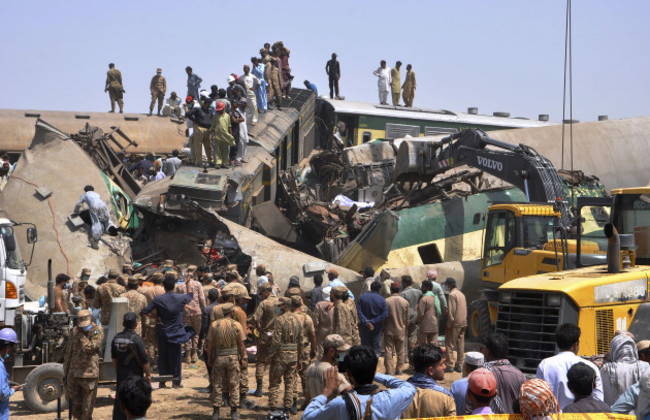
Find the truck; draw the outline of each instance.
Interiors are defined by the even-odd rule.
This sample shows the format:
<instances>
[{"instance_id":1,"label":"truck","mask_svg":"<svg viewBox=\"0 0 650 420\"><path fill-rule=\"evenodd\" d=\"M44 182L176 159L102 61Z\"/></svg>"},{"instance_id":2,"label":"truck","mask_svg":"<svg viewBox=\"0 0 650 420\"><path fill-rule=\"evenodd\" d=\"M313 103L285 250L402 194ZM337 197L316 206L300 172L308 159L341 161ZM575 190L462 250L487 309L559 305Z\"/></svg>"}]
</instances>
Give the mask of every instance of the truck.
<instances>
[{"instance_id":1,"label":"truck","mask_svg":"<svg viewBox=\"0 0 650 420\"><path fill-rule=\"evenodd\" d=\"M614 189L610 198L579 198L576 257L577 268L521 277L505 283L498 288L498 300L495 330L508 336L511 362L525 373L534 373L541 360L556 353L555 330L564 323L574 323L582 329L578 355L593 356L606 354L616 330L631 332L637 341L650 338L650 331L647 327L650 320L650 296L649 291L650 265L650 187ZM593 265L595 261L583 254L581 246L584 242L590 243L606 256L606 264ZM590 224L602 225L602 229L589 231L581 227Z\"/></svg>"},{"instance_id":2,"label":"truck","mask_svg":"<svg viewBox=\"0 0 650 420\"><path fill-rule=\"evenodd\" d=\"M477 168L520 189L525 195L527 202L493 202L484 218L483 249L480 264L480 298L472 301L468 313L468 334L470 339L481 340L492 331L496 319L498 296L497 288L510 280L527 275L577 267L576 204L580 197L605 197L607 192L594 178L586 177L579 171L558 171L551 162L531 147L522 144L514 145L491 138L484 131L468 129L434 141L405 141L400 144L395 174L396 181L405 185L430 181L437 175L462 165ZM583 260L593 264L605 262L605 254L593 240L581 242ZM601 229L596 220L582 225L589 232Z\"/></svg>"},{"instance_id":3,"label":"truck","mask_svg":"<svg viewBox=\"0 0 650 420\"><path fill-rule=\"evenodd\" d=\"M25 289L27 270L27 266L31 264L33 253L33 247L37 239L37 231L35 225L28 223L17 223L5 218L0 218L0 236L2 240L0 242L0 327L14 327L16 314L23 306L25 302ZM29 263L25 263L17 243L15 227L29 225L27 229L27 242L32 245L32 250Z\"/></svg>"}]
</instances>

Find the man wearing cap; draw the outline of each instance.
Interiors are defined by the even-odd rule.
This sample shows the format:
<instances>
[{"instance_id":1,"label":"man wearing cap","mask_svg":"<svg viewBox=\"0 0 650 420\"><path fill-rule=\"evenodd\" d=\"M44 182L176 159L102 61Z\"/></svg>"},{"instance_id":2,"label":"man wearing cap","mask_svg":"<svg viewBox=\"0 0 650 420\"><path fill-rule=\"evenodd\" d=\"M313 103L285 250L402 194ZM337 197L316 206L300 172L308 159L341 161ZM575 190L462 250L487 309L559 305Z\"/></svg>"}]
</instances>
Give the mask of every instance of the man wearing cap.
<instances>
[{"instance_id":1,"label":"man wearing cap","mask_svg":"<svg viewBox=\"0 0 650 420\"><path fill-rule=\"evenodd\" d=\"M468 382L467 376L473 371L483 366L484 362L484 355L479 352L467 352L465 356L462 375L464 377L456 381L451 385L450 390L453 395L456 407L456 413L462 415L464 412L464 407L466 403L466 397Z\"/></svg>"},{"instance_id":2,"label":"man wearing cap","mask_svg":"<svg viewBox=\"0 0 650 420\"><path fill-rule=\"evenodd\" d=\"M212 119L210 129L209 129L214 142L214 156L213 161L217 167L222 166L227 168L229 160L228 146L235 146L235 141L232 133L231 120L229 115L225 113L225 105L221 102L216 105L216 112Z\"/></svg>"},{"instance_id":3,"label":"man wearing cap","mask_svg":"<svg viewBox=\"0 0 650 420\"><path fill-rule=\"evenodd\" d=\"M267 282L260 285L258 289L262 300L258 305L252 319L257 323L259 335L257 343L256 374L255 372L257 387L254 396L258 397L262 397L262 385L267 363L267 357L271 343L271 337L273 333L274 323L276 316L276 308L277 298L272 295L272 286Z\"/></svg>"},{"instance_id":4,"label":"man wearing cap","mask_svg":"<svg viewBox=\"0 0 650 420\"><path fill-rule=\"evenodd\" d=\"M233 318L240 323L244 331L245 337L251 332L248 325L247 315L246 310L251 299L251 298L246 290L243 291L239 290L233 295L234 303ZM247 403L251 406L255 406L253 402L249 402L246 397L249 390L248 367L248 353L245 353L242 363L242 373L240 376L240 407Z\"/></svg>"},{"instance_id":5,"label":"man wearing cap","mask_svg":"<svg viewBox=\"0 0 650 420\"><path fill-rule=\"evenodd\" d=\"M432 344L437 345L438 341L438 316L436 304L436 298L432 292L432 282L429 280L424 280L421 285L421 290L423 295L417 306L417 310L418 316L416 322L418 326L417 344Z\"/></svg>"},{"instance_id":6,"label":"man wearing cap","mask_svg":"<svg viewBox=\"0 0 650 420\"><path fill-rule=\"evenodd\" d=\"M328 286L332 288L339 287L345 287L347 288L349 297L354 301L355 297L354 295L345 285L339 278L339 273L337 269L335 268L331 268L326 271L329 281L329 282Z\"/></svg>"},{"instance_id":7,"label":"man wearing cap","mask_svg":"<svg viewBox=\"0 0 650 420\"><path fill-rule=\"evenodd\" d=\"M417 341L418 326L417 321L417 306L422 296L422 291L415 287L412 277L408 275L404 275L401 279L402 289L400 296L407 300L409 304L409 315L408 338L407 345L409 350L408 354L410 359L411 349L415 348Z\"/></svg>"},{"instance_id":8,"label":"man wearing cap","mask_svg":"<svg viewBox=\"0 0 650 420\"><path fill-rule=\"evenodd\" d=\"M192 140L194 155L194 164L200 166L203 161L203 148L210 164L214 164L210 136L210 131L212 119L212 112L210 108L211 100L208 98L202 102L200 107L194 107L186 113L186 117L193 122L193 127Z\"/></svg>"},{"instance_id":9,"label":"man wearing cap","mask_svg":"<svg viewBox=\"0 0 650 420\"><path fill-rule=\"evenodd\" d=\"M83 295L83 291L88 284L89 278L90 280L91 270L87 268L82 268L79 278L72 283L71 290L71 296L76 296Z\"/></svg>"},{"instance_id":10,"label":"man wearing cap","mask_svg":"<svg viewBox=\"0 0 650 420\"><path fill-rule=\"evenodd\" d=\"M464 294L457 289L455 279L450 277L445 280L444 284L450 289L449 298L449 315L447 325L446 338L446 342L449 365L447 369L448 373L452 369L458 372L462 372L462 367L464 355L464 337L467 324L467 306Z\"/></svg>"},{"instance_id":11,"label":"man wearing cap","mask_svg":"<svg viewBox=\"0 0 650 420\"><path fill-rule=\"evenodd\" d=\"M491 408L494 413L499 414L514 414L512 406L514 401L519 400L521 385L527 380L521 371L511 364L507 358L509 350L508 339L503 333L491 333L485 340L481 349L487 361L484 365L485 368L493 373L497 382L497 394L492 401ZM473 408L466 398L464 414L469 414Z\"/></svg>"},{"instance_id":12,"label":"man wearing cap","mask_svg":"<svg viewBox=\"0 0 650 420\"><path fill-rule=\"evenodd\" d=\"M176 286L176 292L183 294L192 294L192 301L184 307L184 324L191 327L196 333L191 340L185 344L184 363L196 363L198 359L199 348L198 344L201 325L201 314L206 305L204 292L200 283L194 280L192 273L197 269L194 265L192 272L185 276L185 281Z\"/></svg>"},{"instance_id":13,"label":"man wearing cap","mask_svg":"<svg viewBox=\"0 0 650 420\"><path fill-rule=\"evenodd\" d=\"M219 293L219 289L217 288L216 283L213 279L213 274L211 273L204 273L201 277L203 290L207 300L209 291L213 289L217 290L218 295Z\"/></svg>"},{"instance_id":14,"label":"man wearing cap","mask_svg":"<svg viewBox=\"0 0 650 420\"><path fill-rule=\"evenodd\" d=\"M314 307L313 312L313 319L316 336L316 356L319 357L323 354L323 342L326 337L332 333L333 327L334 305L330 300L331 288L328 286L322 290L322 296L323 300L319 301Z\"/></svg>"},{"instance_id":15,"label":"man wearing cap","mask_svg":"<svg viewBox=\"0 0 650 420\"><path fill-rule=\"evenodd\" d=\"M332 288L330 297L334 304L333 325L332 332L343 337L347 344L352 346L360 344L360 340L358 326L359 322L356 307L348 295L346 286L337 286ZM348 302L352 302L351 306Z\"/></svg>"},{"instance_id":16,"label":"man wearing cap","mask_svg":"<svg viewBox=\"0 0 650 420\"><path fill-rule=\"evenodd\" d=\"M160 116L165 94L167 88L166 84L166 80L164 76L162 76L162 69L158 68L155 76L151 79L150 86L150 90L152 98L150 108L149 116L151 117L153 110L157 99L158 105L157 112L158 116Z\"/></svg>"},{"instance_id":17,"label":"man wearing cap","mask_svg":"<svg viewBox=\"0 0 650 420\"><path fill-rule=\"evenodd\" d=\"M174 174L182 165L182 161L179 157L179 152L176 148L172 152L172 156L167 158L164 165L163 170L166 176L170 176Z\"/></svg>"},{"instance_id":18,"label":"man wearing cap","mask_svg":"<svg viewBox=\"0 0 650 420\"><path fill-rule=\"evenodd\" d=\"M306 309L300 296L294 295L290 297L291 301L291 309L293 314L298 318L303 329L302 340L302 349L298 355L298 359L297 372L301 380L302 389L304 394L306 388L306 371L312 360L315 356L316 342L314 324L311 317L302 310ZM297 391L297 381L294 390L294 406L296 405Z\"/></svg>"},{"instance_id":19,"label":"man wearing cap","mask_svg":"<svg viewBox=\"0 0 650 420\"><path fill-rule=\"evenodd\" d=\"M272 57L269 64L266 65L271 67L270 74L269 83L269 87L268 98L275 98L276 109L280 110L281 108L282 91L283 87L282 79L280 73L279 63L278 62L277 57Z\"/></svg>"},{"instance_id":20,"label":"man wearing cap","mask_svg":"<svg viewBox=\"0 0 650 420\"><path fill-rule=\"evenodd\" d=\"M173 271L165 275L163 282L165 293L154 298L141 313L148 314L155 310L161 322L156 325L156 333L159 351L159 374L164 375L174 375L173 388L181 388L182 374L181 345L187 342L194 336L195 332L185 328L183 321L183 308L193 300L193 293L179 294L174 292L177 277ZM160 387L166 387L165 383L161 382Z\"/></svg>"},{"instance_id":21,"label":"man wearing cap","mask_svg":"<svg viewBox=\"0 0 650 420\"><path fill-rule=\"evenodd\" d=\"M380 295L380 291L382 286L380 282L376 281L371 284L371 291L361 295L357 303L357 312L359 320L359 331L362 345L372 348L379 357L380 351L380 344L382 336L383 321L388 317L388 308L386 304L385 298Z\"/></svg>"},{"instance_id":22,"label":"man wearing cap","mask_svg":"<svg viewBox=\"0 0 650 420\"><path fill-rule=\"evenodd\" d=\"M228 100L232 103L237 103L241 99L246 99L246 91L244 87L240 84L235 82L237 81L234 75L230 74L227 79L228 86L226 90Z\"/></svg>"},{"instance_id":23,"label":"man wearing cap","mask_svg":"<svg viewBox=\"0 0 650 420\"><path fill-rule=\"evenodd\" d=\"M337 54L332 52L331 59L327 61L325 69L329 80L330 98L333 99L336 97L336 99L340 99L339 94L339 82L341 73L340 70L340 64L337 60Z\"/></svg>"},{"instance_id":24,"label":"man wearing cap","mask_svg":"<svg viewBox=\"0 0 650 420\"><path fill-rule=\"evenodd\" d=\"M414 418L445 417L456 415L456 408L452 393L437 383L436 380L444 380L445 362L444 354L440 348L432 344L420 344L413 350L413 362L415 374L408 379L408 382L415 386L417 391L413 401L407 409L403 412L402 417L407 419Z\"/></svg>"},{"instance_id":25,"label":"man wearing cap","mask_svg":"<svg viewBox=\"0 0 650 420\"><path fill-rule=\"evenodd\" d=\"M269 390L269 404L271 411L277 411L280 385L284 378L284 412L290 412L294 416L297 412L297 408L294 402L294 394L297 372L298 354L302 351L303 335L303 328L299 319L290 311L291 299L282 297L277 300L276 307L279 314L275 320L268 357L270 361Z\"/></svg>"},{"instance_id":26,"label":"man wearing cap","mask_svg":"<svg viewBox=\"0 0 650 420\"><path fill-rule=\"evenodd\" d=\"M231 418L235 420L239 418L238 410L240 394L240 374L244 374L242 367L246 352L244 345L245 336L244 329L239 322L233 319L234 304L226 303L222 308L223 318L213 321L210 326L206 338L206 345L207 363L211 368L212 390L213 420L219 420L219 410L222 404L222 384L226 383L231 410Z\"/></svg>"},{"instance_id":27,"label":"man wearing cap","mask_svg":"<svg viewBox=\"0 0 650 420\"><path fill-rule=\"evenodd\" d=\"M246 115L246 119L252 121L252 125L256 125L258 118L257 102L255 92L261 84L260 80L256 76L251 74L251 70L249 65L244 65L243 67L244 75L242 79L246 87L246 93L245 98L248 104L248 110Z\"/></svg>"},{"instance_id":28,"label":"man wearing cap","mask_svg":"<svg viewBox=\"0 0 650 420\"><path fill-rule=\"evenodd\" d=\"M392 102L393 106L399 106L401 89L401 81L400 68L402 64L401 61L397 61L394 68L390 69L391 77L391 84Z\"/></svg>"},{"instance_id":29,"label":"man wearing cap","mask_svg":"<svg viewBox=\"0 0 650 420\"><path fill-rule=\"evenodd\" d=\"M122 79L121 72L117 69L116 69L114 64L110 62L109 66L109 70L107 71L107 75L105 85L105 92L108 92L111 104L111 109L109 113L115 113L115 102L117 102L119 106L119 112L123 114L123 93L125 93L122 83Z\"/></svg>"},{"instance_id":30,"label":"man wearing cap","mask_svg":"<svg viewBox=\"0 0 650 420\"><path fill-rule=\"evenodd\" d=\"M137 320L137 324L135 328L135 333L141 336L142 332L140 312L148 305L146 297L138 291L139 286L138 282L140 278L134 277L130 277L127 282L127 291L120 296L128 299L128 310L136 314Z\"/></svg>"},{"instance_id":31,"label":"man wearing cap","mask_svg":"<svg viewBox=\"0 0 650 420\"><path fill-rule=\"evenodd\" d=\"M155 369L157 369L158 351L158 342L156 334L156 329L157 317L154 313L147 315L142 314L141 318L142 322L142 336L150 358ZM163 273L157 272L152 274L151 278L153 285L139 288L137 291L144 295L147 301L147 305L151 303L157 295L158 296L162 295L166 292L162 285L163 277Z\"/></svg>"},{"instance_id":32,"label":"man wearing cap","mask_svg":"<svg viewBox=\"0 0 650 420\"><path fill-rule=\"evenodd\" d=\"M188 76L187 83L187 96L190 96L195 99L199 99L199 90L202 80L197 74L193 73L192 67L188 66L186 68L186 72Z\"/></svg>"},{"instance_id":33,"label":"man wearing cap","mask_svg":"<svg viewBox=\"0 0 650 420\"><path fill-rule=\"evenodd\" d=\"M469 400L474 408L470 415L481 415L494 414L490 407L491 400L497 395L497 384L494 375L486 369L482 368L478 368L468 375L468 381L467 396Z\"/></svg>"},{"instance_id":34,"label":"man wearing cap","mask_svg":"<svg viewBox=\"0 0 650 420\"><path fill-rule=\"evenodd\" d=\"M77 419L86 420L92 419L92 414L95 404L99 375L100 352L104 335L101 327L91 323L91 313L87 310L79 310L77 317L77 325L71 333L66 346L63 361L63 368L64 374L63 381L66 386L66 395L69 402L71 416Z\"/></svg>"},{"instance_id":35,"label":"man wearing cap","mask_svg":"<svg viewBox=\"0 0 650 420\"><path fill-rule=\"evenodd\" d=\"M390 286L391 295L386 299L386 303L388 310L388 316L384 323L384 361L386 373L390 375L396 374L399 375L402 373L402 367L405 361L404 353L405 347L405 339L409 323L409 304L407 300L400 296L400 283L394 282ZM394 353L396 353L397 359L397 367L395 370Z\"/></svg>"},{"instance_id":36,"label":"man wearing cap","mask_svg":"<svg viewBox=\"0 0 650 420\"><path fill-rule=\"evenodd\" d=\"M184 110L182 104L182 100L174 90L170 95L170 97L166 100L162 110L162 116L170 116L175 117L180 120L184 114Z\"/></svg>"},{"instance_id":37,"label":"man wearing cap","mask_svg":"<svg viewBox=\"0 0 650 420\"><path fill-rule=\"evenodd\" d=\"M432 284L432 288L431 292L436 298L436 305L438 317L440 323L440 316L446 314L448 309L447 304L447 300L441 285L437 283L438 274L436 269L432 269L427 272L427 280L430 280Z\"/></svg>"},{"instance_id":38,"label":"man wearing cap","mask_svg":"<svg viewBox=\"0 0 650 420\"><path fill-rule=\"evenodd\" d=\"M146 351L144 343L141 337L135 331L139 326L138 315L131 311L124 314L123 322L124 330L115 335L111 344L111 351L113 366L116 373L117 388L126 379L132 376L144 377L149 381L151 380L150 361L149 356ZM127 418L121 409L119 398L116 398L114 403L113 412L113 419L125 419Z\"/></svg>"},{"instance_id":39,"label":"man wearing cap","mask_svg":"<svg viewBox=\"0 0 650 420\"><path fill-rule=\"evenodd\" d=\"M323 340L323 354L320 360L313 363L307 368L306 375L306 382L304 392L305 403L308 405L312 398L322 393L324 386L324 375L327 370L332 367L337 367L339 362L343 362L344 357L351 347L345 343L341 336L336 334L330 334ZM350 390L351 386L343 374L339 372L338 375L341 382L336 392L331 398L335 397L346 390Z\"/></svg>"},{"instance_id":40,"label":"man wearing cap","mask_svg":"<svg viewBox=\"0 0 650 420\"><path fill-rule=\"evenodd\" d=\"M119 276L117 270L111 269L108 274L108 281L97 288L94 304L94 308L101 309L101 322L103 330L108 334L112 304L112 298L121 296L125 292L125 288L118 283L117 280Z\"/></svg>"}]
</instances>

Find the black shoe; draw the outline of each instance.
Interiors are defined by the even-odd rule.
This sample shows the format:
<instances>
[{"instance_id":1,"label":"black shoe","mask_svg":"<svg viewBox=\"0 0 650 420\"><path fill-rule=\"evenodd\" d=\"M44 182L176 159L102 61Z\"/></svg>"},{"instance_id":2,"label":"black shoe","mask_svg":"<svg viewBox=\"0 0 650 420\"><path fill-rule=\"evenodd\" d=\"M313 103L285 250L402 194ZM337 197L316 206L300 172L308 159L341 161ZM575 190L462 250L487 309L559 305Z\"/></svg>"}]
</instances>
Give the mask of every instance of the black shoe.
<instances>
[{"instance_id":1,"label":"black shoe","mask_svg":"<svg viewBox=\"0 0 650 420\"><path fill-rule=\"evenodd\" d=\"M454 371L454 369L450 367L446 367L448 368L445 368L445 373L450 373Z\"/></svg>"},{"instance_id":2,"label":"black shoe","mask_svg":"<svg viewBox=\"0 0 650 420\"><path fill-rule=\"evenodd\" d=\"M220 416L219 415L219 409L218 407L214 407L213 409L212 420L219 420Z\"/></svg>"},{"instance_id":3,"label":"black shoe","mask_svg":"<svg viewBox=\"0 0 650 420\"><path fill-rule=\"evenodd\" d=\"M181 384L173 384L172 387L173 388L177 389L182 388L183 388L185 387Z\"/></svg>"},{"instance_id":4,"label":"black shoe","mask_svg":"<svg viewBox=\"0 0 650 420\"><path fill-rule=\"evenodd\" d=\"M246 394L242 394L241 396L240 394L240 408L243 408L251 410L255 408L256 405L255 402L247 398Z\"/></svg>"},{"instance_id":5,"label":"black shoe","mask_svg":"<svg viewBox=\"0 0 650 420\"><path fill-rule=\"evenodd\" d=\"M166 383L162 382L161 383L160 381L159 386L160 389L167 388L167 387Z\"/></svg>"},{"instance_id":6,"label":"black shoe","mask_svg":"<svg viewBox=\"0 0 650 420\"><path fill-rule=\"evenodd\" d=\"M263 392L261 387L258 387L253 394L253 396L257 397L261 397L263 396Z\"/></svg>"},{"instance_id":7,"label":"black shoe","mask_svg":"<svg viewBox=\"0 0 650 420\"><path fill-rule=\"evenodd\" d=\"M207 386L209 387L201 388L198 391L199 393L210 394L212 391L211 387Z\"/></svg>"},{"instance_id":8,"label":"black shoe","mask_svg":"<svg viewBox=\"0 0 650 420\"><path fill-rule=\"evenodd\" d=\"M222 407L226 407L230 406L230 397L228 393L222 393Z\"/></svg>"},{"instance_id":9,"label":"black shoe","mask_svg":"<svg viewBox=\"0 0 650 420\"><path fill-rule=\"evenodd\" d=\"M460 366L456 366L454 369L455 372L462 372L462 368Z\"/></svg>"},{"instance_id":10,"label":"black shoe","mask_svg":"<svg viewBox=\"0 0 650 420\"><path fill-rule=\"evenodd\" d=\"M296 415L298 413L298 409L294 401L294 405L289 409L289 411L291 414L292 415Z\"/></svg>"}]
</instances>

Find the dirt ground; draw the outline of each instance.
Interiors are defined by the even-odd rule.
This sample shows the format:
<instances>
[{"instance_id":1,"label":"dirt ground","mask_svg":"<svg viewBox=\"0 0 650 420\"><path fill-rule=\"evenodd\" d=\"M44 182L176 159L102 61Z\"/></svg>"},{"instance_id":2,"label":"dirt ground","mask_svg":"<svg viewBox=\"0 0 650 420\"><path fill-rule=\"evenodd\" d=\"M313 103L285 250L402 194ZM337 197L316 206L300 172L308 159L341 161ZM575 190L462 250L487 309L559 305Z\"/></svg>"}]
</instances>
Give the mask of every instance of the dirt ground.
<instances>
[{"instance_id":1,"label":"dirt ground","mask_svg":"<svg viewBox=\"0 0 650 420\"><path fill-rule=\"evenodd\" d=\"M147 413L147 418L154 419L188 419L207 420L211 419L212 411L209 394L200 393L199 390L207 386L207 372L203 363L199 362L195 365L183 364L183 389L168 388L164 389L157 389L157 383L154 387L153 397L154 401ZM114 386L106 385L99 388L93 416L93 420L106 420L112 418L113 400L111 396L116 391ZM24 405L22 392L18 392L10 399L10 414L12 418L23 418L47 420L56 419L56 413L36 414L29 411ZM268 413L268 373L264 385L264 396L260 398L250 397L258 407L253 410L240 409L240 419L261 419ZM461 373L445 373L445 380L439 383L448 388L452 382L461 378ZM249 366L249 383L253 389L255 385L255 366ZM230 409L222 408L221 412L222 418L229 418ZM378 372L384 372L383 358L379 359ZM68 419L68 410L61 414L62 419ZM291 416L292 420L301 418L301 411L295 416ZM411 375L403 373L399 378L406 379ZM298 402L298 407L302 404L303 400L301 393Z\"/></svg>"}]
</instances>

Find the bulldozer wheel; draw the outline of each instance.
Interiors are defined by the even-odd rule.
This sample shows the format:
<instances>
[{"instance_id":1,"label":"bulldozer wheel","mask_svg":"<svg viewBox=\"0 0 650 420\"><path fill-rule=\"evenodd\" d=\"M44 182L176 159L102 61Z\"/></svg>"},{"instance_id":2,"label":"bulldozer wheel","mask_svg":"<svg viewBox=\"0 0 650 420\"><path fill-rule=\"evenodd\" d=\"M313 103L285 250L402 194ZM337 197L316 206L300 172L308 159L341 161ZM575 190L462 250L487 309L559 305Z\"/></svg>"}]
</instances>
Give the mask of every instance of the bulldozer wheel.
<instances>
[{"instance_id":1,"label":"bulldozer wheel","mask_svg":"<svg viewBox=\"0 0 650 420\"><path fill-rule=\"evenodd\" d=\"M488 301L480 299L472 302L469 309L469 317L468 322L469 328L467 329L469 337L468 338L473 341L483 342L492 331L491 319L489 314Z\"/></svg>"},{"instance_id":2,"label":"bulldozer wheel","mask_svg":"<svg viewBox=\"0 0 650 420\"><path fill-rule=\"evenodd\" d=\"M28 374L23 391L24 400L28 408L34 412L39 413L53 412L57 410L57 399L61 397L62 410L67 408L67 400L65 397L65 389L63 383L63 365L59 363L46 363L35 368Z\"/></svg>"}]
</instances>

